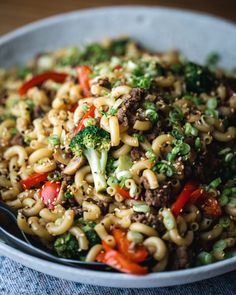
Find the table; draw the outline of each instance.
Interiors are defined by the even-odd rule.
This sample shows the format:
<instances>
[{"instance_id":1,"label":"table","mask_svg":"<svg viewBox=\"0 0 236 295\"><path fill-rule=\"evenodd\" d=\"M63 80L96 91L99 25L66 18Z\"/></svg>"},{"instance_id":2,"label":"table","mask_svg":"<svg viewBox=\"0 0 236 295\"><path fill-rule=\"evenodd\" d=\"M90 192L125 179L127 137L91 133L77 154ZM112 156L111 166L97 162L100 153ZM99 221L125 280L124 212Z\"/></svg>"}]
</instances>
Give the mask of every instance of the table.
<instances>
[{"instance_id":1,"label":"table","mask_svg":"<svg viewBox=\"0 0 236 295\"><path fill-rule=\"evenodd\" d=\"M54 14L92 7L111 5L121 5L134 4L171 6L180 8L191 9L218 15L219 16L227 18L236 22L236 16L235 12L236 4L236 0L200 0L196 1L190 0L122 0L118 1L100 0L91 0L87 1L77 0L58 0L54 1L42 0L38 1L26 0L0 0L0 35L12 30L18 27L28 23Z\"/></svg>"},{"instance_id":2,"label":"table","mask_svg":"<svg viewBox=\"0 0 236 295\"><path fill-rule=\"evenodd\" d=\"M219 277L192 284L189 284L182 286L148 289L128 289L106 288L76 283L58 279L29 269L4 257L0 258L0 295L100 295L98 294L107 295L187 295L236 295L236 271Z\"/></svg>"},{"instance_id":3,"label":"table","mask_svg":"<svg viewBox=\"0 0 236 295\"><path fill-rule=\"evenodd\" d=\"M203 295L220 294L226 295L236 294L236 272L232 272L228 274L215 278L197 283L183 286L153 289L126 290L91 286L65 281L31 270L5 257L0 257L0 295L26 295L30 294L37 295L47 295L83 295L105 294L116 295L131 295L135 294L144 295L150 295L157 294L164 295L179 294L190 295L199 294ZM162 5L195 10L210 13L236 21L236 16L235 12L236 4L235 0L200 0L196 1L182 0L140 0L132 1L122 0L118 2L103 0L98 1L96 0L85 1L73 0L59 0L55 1L43 0L38 1L26 0L0 0L0 35L8 32L18 27L28 23L54 14L91 7L95 7L107 5L141 4L148 5Z\"/></svg>"}]
</instances>

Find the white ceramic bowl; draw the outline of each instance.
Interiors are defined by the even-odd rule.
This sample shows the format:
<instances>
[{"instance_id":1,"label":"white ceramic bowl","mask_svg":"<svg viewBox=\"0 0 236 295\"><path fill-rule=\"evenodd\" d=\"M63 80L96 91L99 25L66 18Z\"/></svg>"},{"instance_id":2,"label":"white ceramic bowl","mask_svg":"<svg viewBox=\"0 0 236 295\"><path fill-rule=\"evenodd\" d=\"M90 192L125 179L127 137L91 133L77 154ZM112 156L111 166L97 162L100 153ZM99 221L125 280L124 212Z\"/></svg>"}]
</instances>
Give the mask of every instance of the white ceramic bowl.
<instances>
[{"instance_id":1,"label":"white ceramic bowl","mask_svg":"<svg viewBox=\"0 0 236 295\"><path fill-rule=\"evenodd\" d=\"M122 34L126 34L140 41L146 46L156 50L163 50L174 48L181 50L187 57L195 61L203 62L208 52L217 51L222 55L222 65L228 68L236 67L236 25L207 15L172 9L136 6L132 7L125 6L86 10L64 14L39 21L19 29L0 38L0 66L7 67L25 62L39 52L56 49L64 46L75 45L96 40L101 40L107 37L116 37ZM87 284L117 287L144 288L182 284L209 278L236 269L236 256L227 260L206 266L184 270L154 273L141 277L133 276L124 274L84 270L60 265L30 256L4 244L0 243L0 254L7 256L31 268L54 276Z\"/></svg>"}]
</instances>

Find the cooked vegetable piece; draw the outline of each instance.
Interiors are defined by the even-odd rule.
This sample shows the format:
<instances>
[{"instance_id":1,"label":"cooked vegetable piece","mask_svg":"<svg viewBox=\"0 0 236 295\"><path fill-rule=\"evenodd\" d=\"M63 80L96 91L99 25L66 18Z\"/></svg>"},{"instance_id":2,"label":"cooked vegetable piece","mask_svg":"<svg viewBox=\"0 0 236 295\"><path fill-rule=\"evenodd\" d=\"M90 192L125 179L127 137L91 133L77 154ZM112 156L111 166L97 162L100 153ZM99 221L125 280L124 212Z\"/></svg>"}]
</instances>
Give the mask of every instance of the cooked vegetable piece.
<instances>
[{"instance_id":1,"label":"cooked vegetable piece","mask_svg":"<svg viewBox=\"0 0 236 295\"><path fill-rule=\"evenodd\" d=\"M48 175L47 171L46 173L35 173L30 176L26 179L21 181L20 183L25 190L28 189L32 188L32 187L36 186L41 182L43 182L47 180Z\"/></svg>"},{"instance_id":2,"label":"cooked vegetable piece","mask_svg":"<svg viewBox=\"0 0 236 295\"><path fill-rule=\"evenodd\" d=\"M81 260L82 256L81 250L80 250L78 241L77 240L71 233L67 233L63 235L58 237L55 241L53 245L54 248L58 256L69 259L78 258Z\"/></svg>"},{"instance_id":3,"label":"cooked vegetable piece","mask_svg":"<svg viewBox=\"0 0 236 295\"><path fill-rule=\"evenodd\" d=\"M131 261L117 251L110 248L103 240L102 244L105 249L105 253L102 253L97 256L97 261L104 263L110 266L111 267L116 269L122 272L128 273L136 275L143 275L147 273L148 271L147 267L143 267L134 262Z\"/></svg>"},{"instance_id":4,"label":"cooked vegetable piece","mask_svg":"<svg viewBox=\"0 0 236 295\"><path fill-rule=\"evenodd\" d=\"M131 248L131 244L132 244L127 238L127 233L118 228L114 228L112 231L112 233L115 239L118 251L130 260L134 262L139 263L143 261L147 258L148 254L148 252L144 246L138 245L132 249Z\"/></svg>"},{"instance_id":5,"label":"cooked vegetable piece","mask_svg":"<svg viewBox=\"0 0 236 295\"><path fill-rule=\"evenodd\" d=\"M190 200L192 192L197 188L196 184L194 181L190 181L186 183L183 189L180 194L177 198L175 202L172 207L172 211L175 216L178 216L183 208L184 208L185 204Z\"/></svg>"},{"instance_id":6,"label":"cooked vegetable piece","mask_svg":"<svg viewBox=\"0 0 236 295\"><path fill-rule=\"evenodd\" d=\"M52 80L59 83L63 83L68 76L69 75L65 73L51 72L45 72L43 73L38 75L27 81L19 88L18 92L20 95L24 95L30 88L41 85L44 81L48 80Z\"/></svg>"},{"instance_id":7,"label":"cooked vegetable piece","mask_svg":"<svg viewBox=\"0 0 236 295\"><path fill-rule=\"evenodd\" d=\"M94 118L95 114L95 111L96 109L94 105L93 104L90 108L84 115L80 121L78 125L75 130L75 134L76 134L84 128L85 126L84 124L86 119L90 118Z\"/></svg>"},{"instance_id":8,"label":"cooked vegetable piece","mask_svg":"<svg viewBox=\"0 0 236 295\"><path fill-rule=\"evenodd\" d=\"M89 79L90 79L89 77L91 73L91 71L90 67L83 65L85 66L81 66L77 67L78 80L81 86L83 93L84 97L89 97L90 93L90 88Z\"/></svg>"},{"instance_id":9,"label":"cooked vegetable piece","mask_svg":"<svg viewBox=\"0 0 236 295\"><path fill-rule=\"evenodd\" d=\"M213 74L208 71L207 68L201 66L197 64L190 62L186 65L185 70L185 79L187 91L195 93L208 92L211 90L214 85L214 79L215 81Z\"/></svg>"},{"instance_id":10,"label":"cooked vegetable piece","mask_svg":"<svg viewBox=\"0 0 236 295\"><path fill-rule=\"evenodd\" d=\"M54 209L56 199L57 199L61 187L61 183L59 182L55 182L47 181L42 187L42 188L40 192L41 197L46 206L50 209Z\"/></svg>"},{"instance_id":11,"label":"cooked vegetable piece","mask_svg":"<svg viewBox=\"0 0 236 295\"><path fill-rule=\"evenodd\" d=\"M108 156L108 152L110 148L110 137L109 133L102 129L95 126L90 127L86 127L80 131L78 133L71 141L69 146L71 150L76 156L80 156L84 154L88 161L93 175L95 187L96 191L99 192L105 190L107 186L106 179L105 180L107 158Z\"/></svg>"}]
</instances>

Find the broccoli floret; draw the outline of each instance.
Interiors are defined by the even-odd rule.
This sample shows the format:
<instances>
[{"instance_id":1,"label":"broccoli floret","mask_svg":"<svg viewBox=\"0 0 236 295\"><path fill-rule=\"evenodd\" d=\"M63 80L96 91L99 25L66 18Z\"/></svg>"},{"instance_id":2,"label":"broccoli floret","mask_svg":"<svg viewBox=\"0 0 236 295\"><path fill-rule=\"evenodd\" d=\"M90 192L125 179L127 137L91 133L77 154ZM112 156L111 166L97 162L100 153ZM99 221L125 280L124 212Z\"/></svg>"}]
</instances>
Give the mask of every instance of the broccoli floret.
<instances>
[{"instance_id":1,"label":"broccoli floret","mask_svg":"<svg viewBox=\"0 0 236 295\"><path fill-rule=\"evenodd\" d=\"M206 59L206 65L212 69L214 69L218 66L219 60L220 62L221 57L217 52L213 52L209 54Z\"/></svg>"},{"instance_id":2,"label":"broccoli floret","mask_svg":"<svg viewBox=\"0 0 236 295\"><path fill-rule=\"evenodd\" d=\"M54 248L58 256L65 258L79 258L81 257L81 253L77 239L70 233L67 233L57 238L54 243Z\"/></svg>"},{"instance_id":3,"label":"broccoli floret","mask_svg":"<svg viewBox=\"0 0 236 295\"><path fill-rule=\"evenodd\" d=\"M109 47L111 56L116 56L125 55L127 48L128 43L130 42L130 39L125 37L124 38L120 38L112 41L112 42Z\"/></svg>"},{"instance_id":4,"label":"broccoli floret","mask_svg":"<svg viewBox=\"0 0 236 295\"><path fill-rule=\"evenodd\" d=\"M106 166L106 174L108 175L112 174L115 170L116 168L116 159L114 158L110 155L109 155Z\"/></svg>"},{"instance_id":5,"label":"broccoli floret","mask_svg":"<svg viewBox=\"0 0 236 295\"><path fill-rule=\"evenodd\" d=\"M175 75L182 75L184 73L184 69L183 65L179 63L180 64L174 64L170 67L170 71Z\"/></svg>"},{"instance_id":6,"label":"broccoli floret","mask_svg":"<svg viewBox=\"0 0 236 295\"><path fill-rule=\"evenodd\" d=\"M110 136L108 132L96 126L92 126L90 127L86 127L79 132L71 141L69 146L71 150L76 156L80 156L83 154L87 159L91 168L93 176L96 191L98 192L102 191L106 189L107 185L105 177L106 173L106 165L108 156L108 152L110 148Z\"/></svg>"},{"instance_id":7,"label":"broccoli floret","mask_svg":"<svg viewBox=\"0 0 236 295\"><path fill-rule=\"evenodd\" d=\"M100 243L101 241L99 237L94 229L96 223L95 223L91 221L85 221L84 219L80 219L79 222L80 225L82 230L83 230L89 242L89 246L91 247L95 245Z\"/></svg>"},{"instance_id":8,"label":"broccoli floret","mask_svg":"<svg viewBox=\"0 0 236 295\"><path fill-rule=\"evenodd\" d=\"M211 90L214 83L214 79L213 74L209 72L207 68L201 66L191 62L186 65L185 70L185 74L186 90L192 92L196 93L207 92Z\"/></svg>"}]
</instances>

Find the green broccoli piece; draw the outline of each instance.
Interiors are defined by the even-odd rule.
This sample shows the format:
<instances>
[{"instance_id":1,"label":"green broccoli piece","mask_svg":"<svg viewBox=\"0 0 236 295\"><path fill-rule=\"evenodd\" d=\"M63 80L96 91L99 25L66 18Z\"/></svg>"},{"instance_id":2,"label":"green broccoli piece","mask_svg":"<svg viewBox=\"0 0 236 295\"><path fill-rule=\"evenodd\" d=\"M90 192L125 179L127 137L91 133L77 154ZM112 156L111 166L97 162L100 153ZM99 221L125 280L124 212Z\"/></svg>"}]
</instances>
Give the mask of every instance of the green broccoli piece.
<instances>
[{"instance_id":1,"label":"green broccoli piece","mask_svg":"<svg viewBox=\"0 0 236 295\"><path fill-rule=\"evenodd\" d=\"M109 175L113 173L114 173L114 172L116 168L116 162L117 160L110 155L109 155L106 166L106 174Z\"/></svg>"},{"instance_id":2,"label":"green broccoli piece","mask_svg":"<svg viewBox=\"0 0 236 295\"><path fill-rule=\"evenodd\" d=\"M173 73L175 75L182 75L184 73L184 69L183 65L179 63L180 64L175 64L171 65L170 69L171 73Z\"/></svg>"},{"instance_id":3,"label":"green broccoli piece","mask_svg":"<svg viewBox=\"0 0 236 295\"><path fill-rule=\"evenodd\" d=\"M95 65L101 62L108 60L110 58L108 50L101 45L97 43L93 43L88 45L87 45L84 52L81 54L80 58L82 63L86 64L90 64Z\"/></svg>"},{"instance_id":4,"label":"green broccoli piece","mask_svg":"<svg viewBox=\"0 0 236 295\"><path fill-rule=\"evenodd\" d=\"M186 90L191 92L198 93L207 92L211 90L214 83L214 79L213 74L210 73L207 68L201 66L194 63L189 62L186 66L185 69L185 74Z\"/></svg>"},{"instance_id":5,"label":"green broccoli piece","mask_svg":"<svg viewBox=\"0 0 236 295\"><path fill-rule=\"evenodd\" d=\"M80 258L81 254L81 251L79 247L79 244L76 238L70 233L67 233L63 235L58 237L55 241L54 244L54 249L56 252L58 256L65 258Z\"/></svg>"},{"instance_id":6,"label":"green broccoli piece","mask_svg":"<svg viewBox=\"0 0 236 295\"><path fill-rule=\"evenodd\" d=\"M94 229L94 228L96 225L97 224L91 221L87 221L83 219L80 219L79 222L81 228L84 232L89 242L89 246L91 247L97 244L101 243L101 241L99 237Z\"/></svg>"},{"instance_id":7,"label":"green broccoli piece","mask_svg":"<svg viewBox=\"0 0 236 295\"><path fill-rule=\"evenodd\" d=\"M120 38L112 41L112 42L109 47L111 56L118 56L125 55L127 48L127 46L130 41L130 39L126 37L122 38Z\"/></svg>"},{"instance_id":8,"label":"green broccoli piece","mask_svg":"<svg viewBox=\"0 0 236 295\"><path fill-rule=\"evenodd\" d=\"M80 156L83 154L87 159L91 168L93 176L96 191L98 192L102 191L106 189L107 185L105 177L106 173L106 167L108 155L108 152L110 148L110 136L108 132L96 126L89 126L81 130L71 141L69 146L71 150L76 156Z\"/></svg>"},{"instance_id":9,"label":"green broccoli piece","mask_svg":"<svg viewBox=\"0 0 236 295\"><path fill-rule=\"evenodd\" d=\"M206 65L212 69L214 69L218 66L219 60L220 62L221 57L217 52L213 52L209 54L208 55L206 59Z\"/></svg>"}]
</instances>

